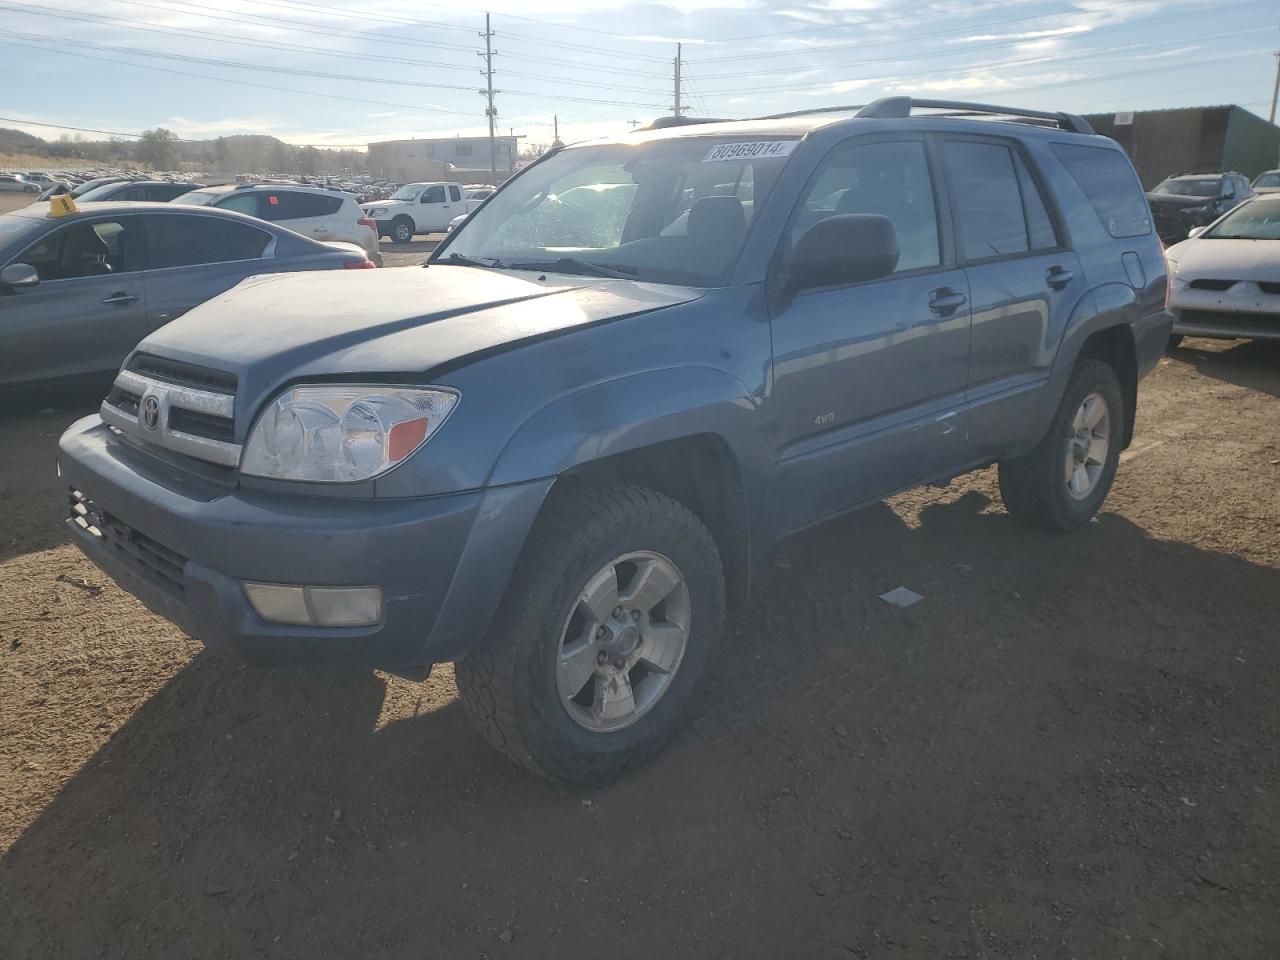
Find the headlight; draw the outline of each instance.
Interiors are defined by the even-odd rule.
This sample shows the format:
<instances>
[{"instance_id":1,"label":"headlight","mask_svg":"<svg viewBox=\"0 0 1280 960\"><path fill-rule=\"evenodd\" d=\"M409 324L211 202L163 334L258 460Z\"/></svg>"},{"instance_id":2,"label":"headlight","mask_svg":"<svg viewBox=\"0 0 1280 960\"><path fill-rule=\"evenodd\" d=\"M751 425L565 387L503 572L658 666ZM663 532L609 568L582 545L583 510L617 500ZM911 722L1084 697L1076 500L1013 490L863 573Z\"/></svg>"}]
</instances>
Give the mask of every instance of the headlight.
<instances>
[{"instance_id":1,"label":"headlight","mask_svg":"<svg viewBox=\"0 0 1280 960\"><path fill-rule=\"evenodd\" d=\"M261 411L251 431L241 463L242 473L279 479L328 482L355 482L381 475L414 453L437 431L458 403L459 393L447 388L416 388L367 385L304 385L287 390Z\"/></svg>"}]
</instances>

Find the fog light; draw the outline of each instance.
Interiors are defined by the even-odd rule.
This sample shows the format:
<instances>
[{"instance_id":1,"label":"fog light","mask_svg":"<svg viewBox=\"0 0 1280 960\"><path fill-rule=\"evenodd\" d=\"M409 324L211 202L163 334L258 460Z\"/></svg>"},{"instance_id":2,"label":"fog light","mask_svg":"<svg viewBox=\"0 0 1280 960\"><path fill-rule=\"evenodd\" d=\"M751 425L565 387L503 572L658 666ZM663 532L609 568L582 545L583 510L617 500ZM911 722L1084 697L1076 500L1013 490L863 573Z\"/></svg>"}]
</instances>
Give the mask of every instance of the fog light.
<instances>
[{"instance_id":1,"label":"fog light","mask_svg":"<svg viewBox=\"0 0 1280 960\"><path fill-rule=\"evenodd\" d=\"M367 626L377 623L381 617L382 595L379 587L352 587L302 586L245 582L243 586L247 597L258 615L271 622L298 625L335 627L350 626Z\"/></svg>"},{"instance_id":2,"label":"fog light","mask_svg":"<svg viewBox=\"0 0 1280 960\"><path fill-rule=\"evenodd\" d=\"M307 608L304 590L301 586L292 586L244 582L244 589L247 597L257 613L264 619L272 622L305 625L311 625L313 621Z\"/></svg>"},{"instance_id":3,"label":"fog light","mask_svg":"<svg viewBox=\"0 0 1280 960\"><path fill-rule=\"evenodd\" d=\"M305 591L309 608L316 624L324 626L364 626L377 623L381 616L381 590L376 587L307 587Z\"/></svg>"}]
</instances>

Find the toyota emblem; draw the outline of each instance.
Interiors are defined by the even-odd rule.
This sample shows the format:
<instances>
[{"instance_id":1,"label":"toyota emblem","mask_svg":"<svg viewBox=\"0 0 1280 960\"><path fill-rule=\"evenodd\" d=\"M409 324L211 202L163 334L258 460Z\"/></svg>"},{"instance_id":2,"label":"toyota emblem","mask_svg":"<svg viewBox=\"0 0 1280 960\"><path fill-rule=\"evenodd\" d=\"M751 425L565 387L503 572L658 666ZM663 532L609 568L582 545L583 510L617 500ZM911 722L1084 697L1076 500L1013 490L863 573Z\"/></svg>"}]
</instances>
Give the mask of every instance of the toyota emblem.
<instances>
[{"instance_id":1,"label":"toyota emblem","mask_svg":"<svg viewBox=\"0 0 1280 960\"><path fill-rule=\"evenodd\" d=\"M152 431L158 429L160 418L160 400L154 395L148 395L142 399L140 407L140 418L145 428Z\"/></svg>"}]
</instances>

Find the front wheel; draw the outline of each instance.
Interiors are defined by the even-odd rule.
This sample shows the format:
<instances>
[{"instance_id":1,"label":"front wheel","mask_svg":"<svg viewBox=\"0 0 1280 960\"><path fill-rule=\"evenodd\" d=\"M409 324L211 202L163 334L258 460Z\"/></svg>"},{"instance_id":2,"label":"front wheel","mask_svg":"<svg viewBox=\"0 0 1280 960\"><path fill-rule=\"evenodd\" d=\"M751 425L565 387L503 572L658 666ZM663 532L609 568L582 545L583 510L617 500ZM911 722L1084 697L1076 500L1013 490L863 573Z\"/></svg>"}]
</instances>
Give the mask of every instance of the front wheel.
<instances>
[{"instance_id":1,"label":"front wheel","mask_svg":"<svg viewBox=\"0 0 1280 960\"><path fill-rule=\"evenodd\" d=\"M483 646L456 666L456 679L465 707L477 727L494 746L538 774L562 783L585 784L611 780L655 753L675 729L718 645L724 617L723 567L713 538L699 519L681 504L652 490L623 483L555 490L534 528L509 585L504 603Z\"/></svg>"},{"instance_id":2,"label":"front wheel","mask_svg":"<svg viewBox=\"0 0 1280 960\"><path fill-rule=\"evenodd\" d=\"M413 239L414 233L414 223L406 217L395 218L391 226L391 237L393 241L398 244L408 243Z\"/></svg>"},{"instance_id":3,"label":"front wheel","mask_svg":"<svg viewBox=\"0 0 1280 960\"><path fill-rule=\"evenodd\" d=\"M1069 531L1084 525L1098 512L1114 480L1123 438L1124 411L1120 385L1114 369L1102 360L1086 359L1077 364L1044 439L1030 455L999 462L999 484L1002 498L1009 513L1022 522L1047 529Z\"/></svg>"}]
</instances>

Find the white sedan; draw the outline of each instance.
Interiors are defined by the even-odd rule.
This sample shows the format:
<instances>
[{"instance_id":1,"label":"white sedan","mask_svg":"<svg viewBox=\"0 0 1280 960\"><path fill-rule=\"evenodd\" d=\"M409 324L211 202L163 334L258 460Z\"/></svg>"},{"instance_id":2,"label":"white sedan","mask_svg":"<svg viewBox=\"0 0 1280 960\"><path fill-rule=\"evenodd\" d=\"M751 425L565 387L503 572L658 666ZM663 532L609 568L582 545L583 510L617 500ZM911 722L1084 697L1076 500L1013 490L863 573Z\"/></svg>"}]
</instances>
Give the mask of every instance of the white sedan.
<instances>
[{"instance_id":1,"label":"white sedan","mask_svg":"<svg viewBox=\"0 0 1280 960\"><path fill-rule=\"evenodd\" d=\"M1280 340L1280 195L1263 195L1243 203L1204 229L1195 228L1188 239L1168 248L1166 255L1169 271L1169 307L1175 317L1171 346L1176 346L1183 336Z\"/></svg>"}]
</instances>

